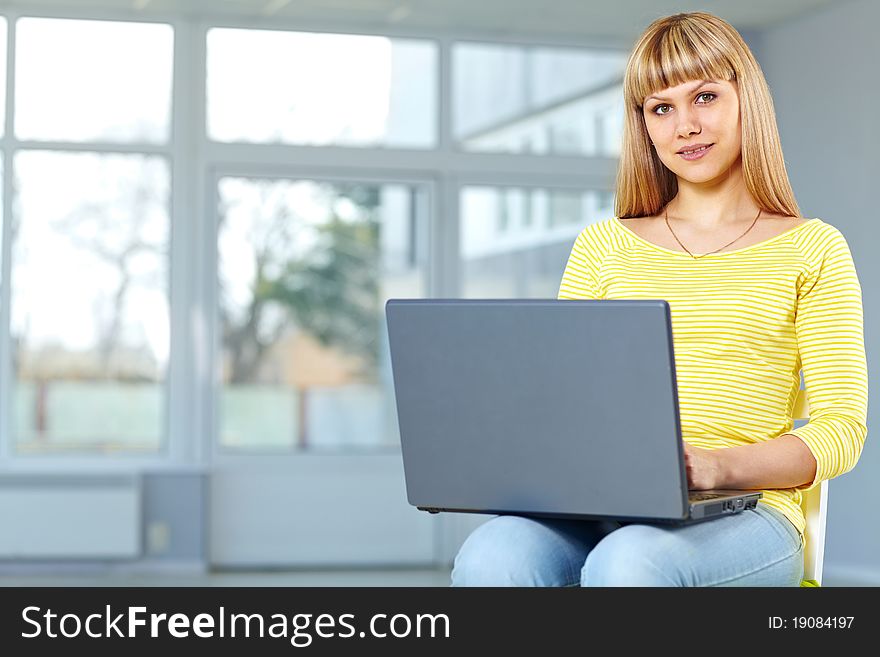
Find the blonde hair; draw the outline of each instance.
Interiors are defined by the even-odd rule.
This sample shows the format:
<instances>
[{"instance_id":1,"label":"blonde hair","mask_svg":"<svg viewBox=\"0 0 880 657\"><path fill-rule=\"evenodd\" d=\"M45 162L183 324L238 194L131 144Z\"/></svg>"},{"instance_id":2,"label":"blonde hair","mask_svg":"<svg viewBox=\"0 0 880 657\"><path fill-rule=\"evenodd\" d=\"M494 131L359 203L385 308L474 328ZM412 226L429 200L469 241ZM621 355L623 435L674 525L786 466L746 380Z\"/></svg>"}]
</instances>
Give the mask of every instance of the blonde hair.
<instances>
[{"instance_id":1,"label":"blonde hair","mask_svg":"<svg viewBox=\"0 0 880 657\"><path fill-rule=\"evenodd\" d=\"M644 99L660 90L694 80L711 79L733 81L738 88L740 106L742 149L742 170L746 187L759 207L766 212L796 217L801 215L786 172L770 91L762 71L750 50L738 32L724 20L706 12L690 12L661 18L651 23L634 47L627 64L623 86L625 114L621 155L617 175L615 213L620 218L656 215L678 194L677 176L664 165L651 145L643 114Z\"/></svg>"}]
</instances>

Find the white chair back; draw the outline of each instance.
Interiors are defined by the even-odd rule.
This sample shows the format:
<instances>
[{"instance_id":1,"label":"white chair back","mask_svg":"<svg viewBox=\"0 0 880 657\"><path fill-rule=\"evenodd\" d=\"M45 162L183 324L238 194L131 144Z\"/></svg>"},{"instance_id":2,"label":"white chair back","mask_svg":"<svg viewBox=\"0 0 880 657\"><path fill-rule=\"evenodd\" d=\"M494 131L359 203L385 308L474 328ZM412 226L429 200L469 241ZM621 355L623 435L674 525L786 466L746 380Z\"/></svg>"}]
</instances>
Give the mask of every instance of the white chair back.
<instances>
[{"instance_id":1,"label":"white chair back","mask_svg":"<svg viewBox=\"0 0 880 657\"><path fill-rule=\"evenodd\" d=\"M824 559L825 536L828 492L828 482L827 480L808 491L802 491L802 508L806 521L805 535L804 574L803 579L812 580L821 585ZM793 418L798 420L809 419L809 405L806 390L800 389L794 406Z\"/></svg>"}]
</instances>

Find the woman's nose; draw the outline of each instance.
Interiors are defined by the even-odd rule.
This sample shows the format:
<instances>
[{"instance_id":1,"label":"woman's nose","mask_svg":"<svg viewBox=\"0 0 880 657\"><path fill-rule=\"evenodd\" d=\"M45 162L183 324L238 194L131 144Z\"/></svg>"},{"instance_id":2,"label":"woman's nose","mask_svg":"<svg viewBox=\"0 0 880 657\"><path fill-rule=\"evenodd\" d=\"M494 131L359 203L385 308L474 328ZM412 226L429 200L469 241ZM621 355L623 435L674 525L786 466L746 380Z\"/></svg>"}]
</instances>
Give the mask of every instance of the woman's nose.
<instances>
[{"instance_id":1,"label":"woman's nose","mask_svg":"<svg viewBox=\"0 0 880 657\"><path fill-rule=\"evenodd\" d=\"M679 113L678 132L680 136L688 137L692 134L699 134L700 130L700 127L696 117L691 111L683 110Z\"/></svg>"}]
</instances>

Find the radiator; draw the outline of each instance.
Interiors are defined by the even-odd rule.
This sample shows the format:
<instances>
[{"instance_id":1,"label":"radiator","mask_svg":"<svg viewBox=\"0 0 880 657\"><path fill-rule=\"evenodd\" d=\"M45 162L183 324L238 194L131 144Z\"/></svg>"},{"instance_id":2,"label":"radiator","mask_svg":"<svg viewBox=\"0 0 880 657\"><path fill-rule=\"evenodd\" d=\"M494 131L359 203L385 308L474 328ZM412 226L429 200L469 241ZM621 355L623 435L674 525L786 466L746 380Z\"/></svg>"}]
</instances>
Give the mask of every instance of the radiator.
<instances>
[{"instance_id":1,"label":"radiator","mask_svg":"<svg viewBox=\"0 0 880 657\"><path fill-rule=\"evenodd\" d=\"M119 559L140 557L141 552L141 492L140 477L132 475L66 475L60 476L15 474L0 476L0 559L30 560L47 559Z\"/></svg>"}]
</instances>

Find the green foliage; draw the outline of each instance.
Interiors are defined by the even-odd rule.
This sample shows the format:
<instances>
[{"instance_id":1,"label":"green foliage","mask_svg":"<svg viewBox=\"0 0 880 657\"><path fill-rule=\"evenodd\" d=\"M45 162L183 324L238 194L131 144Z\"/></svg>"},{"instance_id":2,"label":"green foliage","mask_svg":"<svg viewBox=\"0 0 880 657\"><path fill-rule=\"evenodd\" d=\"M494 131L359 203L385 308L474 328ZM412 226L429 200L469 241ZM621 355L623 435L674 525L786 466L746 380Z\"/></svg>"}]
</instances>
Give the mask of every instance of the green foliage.
<instances>
[{"instance_id":1,"label":"green foliage","mask_svg":"<svg viewBox=\"0 0 880 657\"><path fill-rule=\"evenodd\" d=\"M224 342L231 359L230 383L252 382L265 351L293 325L310 334L322 344L358 357L364 366L358 375L368 377L377 369L381 309L379 283L380 257L378 207L381 203L377 186L336 184L316 187L330 213L322 222L297 215L284 197L285 188L269 181L257 181L260 204L252 210L249 247L253 249L254 275L249 303L233 316L232 307L221 304Z\"/></svg>"},{"instance_id":2,"label":"green foliage","mask_svg":"<svg viewBox=\"0 0 880 657\"><path fill-rule=\"evenodd\" d=\"M317 245L305 258L287 261L280 276L271 281L264 280L257 293L266 299L280 303L291 312L299 326L311 334L324 346L333 346L363 358L370 370L378 360L379 320L379 289L377 275L379 268L379 223L372 217L366 221L348 222L334 215L329 222L319 227L320 237Z\"/></svg>"}]
</instances>

